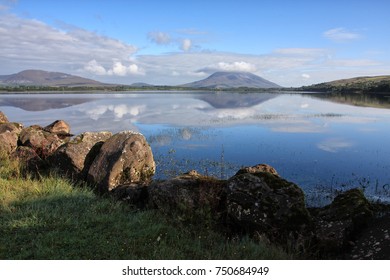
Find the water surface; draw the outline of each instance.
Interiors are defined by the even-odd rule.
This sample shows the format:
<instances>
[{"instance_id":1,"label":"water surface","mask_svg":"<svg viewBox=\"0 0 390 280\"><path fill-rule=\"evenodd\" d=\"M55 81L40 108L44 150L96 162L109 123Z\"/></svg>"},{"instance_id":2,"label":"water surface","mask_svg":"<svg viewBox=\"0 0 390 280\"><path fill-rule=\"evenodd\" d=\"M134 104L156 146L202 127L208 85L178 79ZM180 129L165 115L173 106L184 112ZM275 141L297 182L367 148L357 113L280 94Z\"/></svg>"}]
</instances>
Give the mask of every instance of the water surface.
<instances>
[{"instance_id":1,"label":"water surface","mask_svg":"<svg viewBox=\"0 0 390 280\"><path fill-rule=\"evenodd\" d=\"M195 169L204 174L227 178L242 166L249 166L261 163L267 163L275 167L281 176L296 183L304 189L309 204L317 204L326 203L337 191L360 186L372 199L390 200L390 108L390 102L383 100L357 99L342 97L325 98L299 94L253 93L242 94L227 92L136 92L130 93L85 94L14 94L0 95L0 110L4 112L11 121L21 122L26 125L38 124L44 126L57 119L64 119L71 125L72 133L77 134L87 131L113 131L132 130L141 132L146 136L152 148L157 164L157 178L163 178L191 169ZM369 107L355 106L350 104L364 105Z\"/></svg>"}]
</instances>

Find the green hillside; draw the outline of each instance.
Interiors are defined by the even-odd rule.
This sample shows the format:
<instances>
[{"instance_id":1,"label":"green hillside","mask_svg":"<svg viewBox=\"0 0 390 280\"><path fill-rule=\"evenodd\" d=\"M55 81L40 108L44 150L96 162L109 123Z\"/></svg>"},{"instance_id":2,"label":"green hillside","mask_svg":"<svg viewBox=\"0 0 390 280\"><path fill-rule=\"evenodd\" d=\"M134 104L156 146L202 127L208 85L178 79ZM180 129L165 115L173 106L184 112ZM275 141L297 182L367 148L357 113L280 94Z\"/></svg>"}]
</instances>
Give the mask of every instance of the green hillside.
<instances>
[{"instance_id":1,"label":"green hillside","mask_svg":"<svg viewBox=\"0 0 390 280\"><path fill-rule=\"evenodd\" d=\"M385 76L359 77L348 79L342 79L324 83L316 84L308 86L304 86L297 89L306 91L327 92L350 93L371 93L375 94L390 93L390 75Z\"/></svg>"}]
</instances>

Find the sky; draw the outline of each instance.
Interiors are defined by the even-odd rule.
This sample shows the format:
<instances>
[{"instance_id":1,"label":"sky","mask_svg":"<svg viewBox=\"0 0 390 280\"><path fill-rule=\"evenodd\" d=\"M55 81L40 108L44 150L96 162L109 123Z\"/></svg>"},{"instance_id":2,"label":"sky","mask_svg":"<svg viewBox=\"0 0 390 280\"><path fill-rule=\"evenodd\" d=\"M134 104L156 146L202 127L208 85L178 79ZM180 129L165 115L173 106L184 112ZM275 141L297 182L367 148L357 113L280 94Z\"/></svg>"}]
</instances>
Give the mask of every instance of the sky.
<instances>
[{"instance_id":1,"label":"sky","mask_svg":"<svg viewBox=\"0 0 390 280\"><path fill-rule=\"evenodd\" d=\"M361 1L357 0L296 0L292 1L270 0L213 0L180 1L166 0L71 0L63 1L41 0L0 0L0 75L6 75L29 69L62 72L94 79L102 82L128 84L142 82L158 85L178 85L202 79L217 71L241 71L253 73L285 87L306 85L359 76L390 75L390 0Z\"/></svg>"}]
</instances>

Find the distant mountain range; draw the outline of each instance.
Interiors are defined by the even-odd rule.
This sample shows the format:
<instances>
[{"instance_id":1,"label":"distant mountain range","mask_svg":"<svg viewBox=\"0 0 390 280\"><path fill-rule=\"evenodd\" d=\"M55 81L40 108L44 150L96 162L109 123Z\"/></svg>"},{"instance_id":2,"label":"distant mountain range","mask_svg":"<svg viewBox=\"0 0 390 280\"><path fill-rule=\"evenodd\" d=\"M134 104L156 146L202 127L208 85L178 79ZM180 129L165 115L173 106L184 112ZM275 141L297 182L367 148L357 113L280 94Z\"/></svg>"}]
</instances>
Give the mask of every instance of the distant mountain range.
<instances>
[{"instance_id":1,"label":"distant mountain range","mask_svg":"<svg viewBox=\"0 0 390 280\"><path fill-rule=\"evenodd\" d=\"M2 84L10 86L17 85L25 85L46 86L61 87L59 86L69 87L84 86L82 87L103 86L107 86L110 84L105 84L94 80L72 75L58 72L51 72L39 70L27 70L14 74L8 75L4 75L0 76L0 85Z\"/></svg>"},{"instance_id":2,"label":"distant mountain range","mask_svg":"<svg viewBox=\"0 0 390 280\"><path fill-rule=\"evenodd\" d=\"M15 74L7 75L0 75L0 86L29 86L60 87L70 88L75 87L91 87L112 88L117 87L124 90L128 88L153 89L167 89L165 90L180 88L229 89L246 88L269 89L282 89L282 87L272 82L251 73L245 72L217 72L204 79L183 85L173 86L159 86L143 83L134 83L130 85L123 85L102 83L98 81L64 73L38 70L26 70ZM390 93L390 75L385 76L358 77L349 79L344 79L295 88L286 88L286 90L324 92L347 93Z\"/></svg>"},{"instance_id":3,"label":"distant mountain range","mask_svg":"<svg viewBox=\"0 0 390 280\"><path fill-rule=\"evenodd\" d=\"M79 86L84 87L117 86L113 84L105 84L98 81L64 73L56 72L51 72L39 70L27 70L14 74L0 76L0 85L12 86L19 85L26 86L31 85L38 86L61 87L74 87ZM205 79L182 85L177 87L196 88L223 89L244 87L249 88L280 88L280 86L256 75L246 72L216 72ZM134 83L128 86L142 88L157 87L153 85L144 83Z\"/></svg>"},{"instance_id":4,"label":"distant mountain range","mask_svg":"<svg viewBox=\"0 0 390 280\"><path fill-rule=\"evenodd\" d=\"M217 89L238 88L242 87L255 88L280 88L282 87L272 82L251 73L247 72L217 72L204 79L190 83L182 85L183 87L196 88L210 88Z\"/></svg>"}]
</instances>

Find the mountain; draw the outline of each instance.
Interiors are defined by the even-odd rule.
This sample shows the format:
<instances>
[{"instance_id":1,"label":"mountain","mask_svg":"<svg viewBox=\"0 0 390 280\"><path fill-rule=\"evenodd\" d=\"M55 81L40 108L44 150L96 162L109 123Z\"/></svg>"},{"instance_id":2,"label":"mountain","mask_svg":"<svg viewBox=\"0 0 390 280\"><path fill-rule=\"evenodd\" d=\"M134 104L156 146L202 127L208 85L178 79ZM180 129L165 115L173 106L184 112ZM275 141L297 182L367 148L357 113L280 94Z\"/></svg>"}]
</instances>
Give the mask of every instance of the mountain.
<instances>
[{"instance_id":1,"label":"mountain","mask_svg":"<svg viewBox=\"0 0 390 280\"><path fill-rule=\"evenodd\" d=\"M390 93L390 75L386 76L378 76L362 77L358 77L347 79L343 79L307 86L303 86L297 90L311 91L322 92L357 93Z\"/></svg>"},{"instance_id":2,"label":"mountain","mask_svg":"<svg viewBox=\"0 0 390 280\"><path fill-rule=\"evenodd\" d=\"M182 85L183 87L202 88L237 88L241 87L256 88L280 88L281 86L267 80L251 73L245 72L217 72L204 79Z\"/></svg>"},{"instance_id":3,"label":"mountain","mask_svg":"<svg viewBox=\"0 0 390 280\"><path fill-rule=\"evenodd\" d=\"M8 75L4 75L0 76L0 84L9 85L11 86L16 85L24 85L47 86L63 86L67 87L84 86L105 86L109 85L94 80L68 74L57 72L50 72L39 70L27 70L14 74Z\"/></svg>"}]
</instances>

